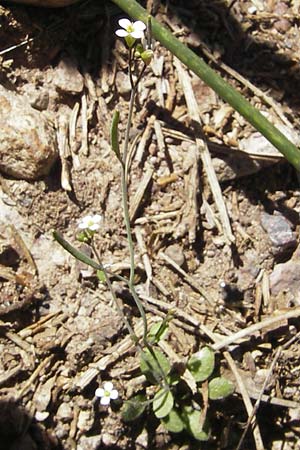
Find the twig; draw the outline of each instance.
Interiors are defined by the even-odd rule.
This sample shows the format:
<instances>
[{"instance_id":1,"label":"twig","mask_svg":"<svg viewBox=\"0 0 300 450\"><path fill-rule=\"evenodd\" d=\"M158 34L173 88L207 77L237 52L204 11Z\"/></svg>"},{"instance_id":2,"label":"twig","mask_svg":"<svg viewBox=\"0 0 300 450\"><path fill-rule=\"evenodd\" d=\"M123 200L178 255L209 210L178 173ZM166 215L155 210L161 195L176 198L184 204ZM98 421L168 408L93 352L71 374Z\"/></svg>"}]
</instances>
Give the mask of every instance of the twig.
<instances>
[{"instance_id":1,"label":"twig","mask_svg":"<svg viewBox=\"0 0 300 450\"><path fill-rule=\"evenodd\" d=\"M35 276L36 275L38 274L38 270L37 266L29 249L17 228L12 224L11 224L8 226L11 232L11 235L18 247L18 248L22 255L27 261L33 270Z\"/></svg>"},{"instance_id":2,"label":"twig","mask_svg":"<svg viewBox=\"0 0 300 450\"><path fill-rule=\"evenodd\" d=\"M236 448L236 450L240 450L243 442L250 426L258 410L262 397L271 377L276 363L281 353L281 347L278 347L274 358L266 376L262 387L256 402L252 409L252 411L249 417L245 428L242 435Z\"/></svg>"},{"instance_id":3,"label":"twig","mask_svg":"<svg viewBox=\"0 0 300 450\"><path fill-rule=\"evenodd\" d=\"M78 116L80 106L78 102L76 102L74 106L70 115L69 122L69 143L70 151L72 156L74 168L77 169L80 167L80 161L78 155L78 144L76 140L76 127Z\"/></svg>"},{"instance_id":4,"label":"twig","mask_svg":"<svg viewBox=\"0 0 300 450\"><path fill-rule=\"evenodd\" d=\"M265 328L267 328L279 322L285 321L289 319L299 317L300 315L300 307L296 307L288 311L254 324L248 327L230 335L225 337L223 341L213 344L212 347L214 351L220 350L241 339L248 336L248 337Z\"/></svg>"},{"instance_id":5,"label":"twig","mask_svg":"<svg viewBox=\"0 0 300 450\"><path fill-rule=\"evenodd\" d=\"M131 223L133 221L137 213L142 201L145 194L145 192L152 178L153 174L153 168L148 168L144 174L142 179L139 184L138 188L133 197L130 203L130 207L129 211L130 221Z\"/></svg>"},{"instance_id":6,"label":"twig","mask_svg":"<svg viewBox=\"0 0 300 450\"><path fill-rule=\"evenodd\" d=\"M33 41L36 38L28 38L20 43L7 48L1 51L0 52L0 56L1 56L20 47L25 45Z\"/></svg>"},{"instance_id":7,"label":"twig","mask_svg":"<svg viewBox=\"0 0 300 450\"><path fill-rule=\"evenodd\" d=\"M150 216L146 216L138 218L135 220L135 224L141 225L152 222L156 223L156 222L168 220L178 216L179 212L177 211L171 211L169 212L157 214Z\"/></svg>"},{"instance_id":8,"label":"twig","mask_svg":"<svg viewBox=\"0 0 300 450\"><path fill-rule=\"evenodd\" d=\"M199 216L199 207L197 199L198 195L200 182L199 181L199 153L192 150L192 162L191 166L188 171L184 177L186 196L186 205L184 211L184 218L181 220L188 223L188 239L190 244L195 243L198 224Z\"/></svg>"},{"instance_id":9,"label":"twig","mask_svg":"<svg viewBox=\"0 0 300 450\"><path fill-rule=\"evenodd\" d=\"M32 356L35 354L33 345L28 343L28 342L23 339L17 334L13 332L9 331L5 331L5 336L13 342L19 347Z\"/></svg>"},{"instance_id":10,"label":"twig","mask_svg":"<svg viewBox=\"0 0 300 450\"><path fill-rule=\"evenodd\" d=\"M137 148L135 157L136 161L140 164L143 158L145 149L147 143L150 139L153 132L153 125L155 120L155 116L153 114L148 120L146 127L143 133Z\"/></svg>"},{"instance_id":11,"label":"twig","mask_svg":"<svg viewBox=\"0 0 300 450\"><path fill-rule=\"evenodd\" d=\"M293 126L283 113L282 110L278 104L276 104L274 100L244 77L233 69L228 66L224 63L217 60L209 50L201 44L201 49L205 56L206 56L212 61L220 68L233 77L246 87L253 92L253 94L260 98L268 105L272 108L277 115L282 121L287 126L291 129L293 129Z\"/></svg>"},{"instance_id":12,"label":"twig","mask_svg":"<svg viewBox=\"0 0 300 450\"><path fill-rule=\"evenodd\" d=\"M34 388L33 384L35 380L39 377L41 377L41 373L48 365L48 364L52 362L55 357L55 355L50 355L41 361L41 362L25 383L21 390L17 393L16 398L17 399L21 399L27 392L29 390Z\"/></svg>"},{"instance_id":13,"label":"twig","mask_svg":"<svg viewBox=\"0 0 300 450\"><path fill-rule=\"evenodd\" d=\"M198 106L194 94L189 76L182 66L178 59L174 57L174 62L185 97L190 118L192 119L195 133L195 140L198 148L205 172L206 172L209 184L220 215L220 218L223 228L224 235L228 243L232 243L235 239L232 233L231 227L225 203L223 198L221 189L214 169L212 163L211 157L206 143L203 137L203 133L201 129L201 123Z\"/></svg>"},{"instance_id":14,"label":"twig","mask_svg":"<svg viewBox=\"0 0 300 450\"><path fill-rule=\"evenodd\" d=\"M242 378L239 373L236 365L234 361L229 352L223 352L224 356L235 378L240 390L246 410L249 418L250 418L253 412L253 407L249 395ZM253 420L253 436L255 441L256 449L259 450L266 450L262 440L258 424L257 423L254 411L250 424Z\"/></svg>"},{"instance_id":15,"label":"twig","mask_svg":"<svg viewBox=\"0 0 300 450\"><path fill-rule=\"evenodd\" d=\"M209 296L203 288L189 275L172 259L169 256L162 252L160 252L158 256L162 258L172 267L179 273L183 276L183 277L196 291L200 293L203 297L210 305L214 307L217 303L212 300L211 300Z\"/></svg>"},{"instance_id":16,"label":"twig","mask_svg":"<svg viewBox=\"0 0 300 450\"><path fill-rule=\"evenodd\" d=\"M87 106L87 97L86 93L83 93L81 99L81 115L82 141L80 151L86 156L88 156L89 151L88 144L88 127Z\"/></svg>"},{"instance_id":17,"label":"twig","mask_svg":"<svg viewBox=\"0 0 300 450\"><path fill-rule=\"evenodd\" d=\"M69 121L66 116L62 114L57 121L57 139L60 158L62 167L61 172L61 185L64 190L68 191L72 191L69 162L68 159L69 155L68 138L68 131Z\"/></svg>"},{"instance_id":18,"label":"twig","mask_svg":"<svg viewBox=\"0 0 300 450\"><path fill-rule=\"evenodd\" d=\"M152 268L146 245L144 239L141 228L136 226L135 230L135 234L138 245L140 249L140 253L142 258L144 267L147 277L146 288L147 286L147 294L149 294L150 286L150 284L152 280Z\"/></svg>"}]
</instances>

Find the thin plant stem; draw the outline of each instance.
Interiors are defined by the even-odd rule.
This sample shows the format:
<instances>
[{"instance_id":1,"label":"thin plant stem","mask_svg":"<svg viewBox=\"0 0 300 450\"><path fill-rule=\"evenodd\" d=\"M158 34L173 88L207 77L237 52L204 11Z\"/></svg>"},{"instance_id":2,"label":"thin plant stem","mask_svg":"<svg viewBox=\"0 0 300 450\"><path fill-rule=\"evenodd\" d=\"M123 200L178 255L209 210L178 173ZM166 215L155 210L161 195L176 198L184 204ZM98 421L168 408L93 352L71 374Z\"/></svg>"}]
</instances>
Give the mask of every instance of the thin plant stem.
<instances>
[{"instance_id":1,"label":"thin plant stem","mask_svg":"<svg viewBox=\"0 0 300 450\"><path fill-rule=\"evenodd\" d=\"M117 309L119 314L122 318L129 333L133 341L137 344L138 342L138 338L134 331L125 315L119 305L118 302L116 295L107 272L103 265L99 254L94 244L93 239L90 244L95 256L101 269L100 270L104 273L105 281L109 289L114 303Z\"/></svg>"},{"instance_id":2,"label":"thin plant stem","mask_svg":"<svg viewBox=\"0 0 300 450\"><path fill-rule=\"evenodd\" d=\"M134 103L138 84L145 69L145 64L136 82L133 81L132 66L132 49L129 49L129 75L131 86L131 92L129 105L129 109L125 133L125 137L122 161L121 187L122 193L123 211L130 257L130 273L128 286L142 318L144 327L143 338L144 344L147 344L147 339L148 327L145 312L141 302L136 292L134 284L135 268L135 260L134 249L130 219L128 199L128 166L127 162L129 145L129 139L132 122Z\"/></svg>"}]
</instances>

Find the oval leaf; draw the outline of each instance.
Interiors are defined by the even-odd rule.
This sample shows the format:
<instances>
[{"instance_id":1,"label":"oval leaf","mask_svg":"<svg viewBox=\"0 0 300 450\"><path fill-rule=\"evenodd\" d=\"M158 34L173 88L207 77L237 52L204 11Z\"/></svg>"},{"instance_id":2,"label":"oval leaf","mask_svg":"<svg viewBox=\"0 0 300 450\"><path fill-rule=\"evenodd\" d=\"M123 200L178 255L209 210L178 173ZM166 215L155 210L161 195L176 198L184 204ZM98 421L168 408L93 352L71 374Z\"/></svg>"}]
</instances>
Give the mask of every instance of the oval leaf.
<instances>
[{"instance_id":1,"label":"oval leaf","mask_svg":"<svg viewBox=\"0 0 300 450\"><path fill-rule=\"evenodd\" d=\"M201 382L206 380L212 373L214 369L215 363L215 356L213 350L208 347L204 347L204 348L195 354L191 356L188 362L187 367L192 374L196 382Z\"/></svg>"},{"instance_id":2,"label":"oval leaf","mask_svg":"<svg viewBox=\"0 0 300 450\"><path fill-rule=\"evenodd\" d=\"M169 414L173 407L174 403L174 399L172 394L169 390L167 391L163 389L160 389L155 395L153 401L153 410L156 417L160 419L165 417Z\"/></svg>"},{"instance_id":3,"label":"oval leaf","mask_svg":"<svg viewBox=\"0 0 300 450\"><path fill-rule=\"evenodd\" d=\"M210 399L212 400L216 400L223 399L230 395L234 392L235 388L232 382L226 379L227 378L218 377L211 380L208 385L208 394Z\"/></svg>"},{"instance_id":4,"label":"oval leaf","mask_svg":"<svg viewBox=\"0 0 300 450\"><path fill-rule=\"evenodd\" d=\"M126 422L130 422L136 420L144 411L147 405L146 398L142 395L138 395L127 401L125 401L122 410L122 419Z\"/></svg>"},{"instance_id":5,"label":"oval leaf","mask_svg":"<svg viewBox=\"0 0 300 450\"><path fill-rule=\"evenodd\" d=\"M178 433L182 431L184 427L183 421L182 420L177 410L173 409L172 409L169 414L165 417L161 419L161 421L166 429L171 432Z\"/></svg>"},{"instance_id":6,"label":"oval leaf","mask_svg":"<svg viewBox=\"0 0 300 450\"><path fill-rule=\"evenodd\" d=\"M170 371L171 367L169 362L165 355L157 349L153 349L154 356L148 349L146 349L140 353L140 367L142 372L150 382L155 384L159 383L163 376L167 376Z\"/></svg>"},{"instance_id":7,"label":"oval leaf","mask_svg":"<svg viewBox=\"0 0 300 450\"><path fill-rule=\"evenodd\" d=\"M195 409L191 406L184 406L181 416L186 429L194 438L200 441L208 441L210 433L210 428L207 420L206 419L203 426L201 430L199 426L201 418L201 411Z\"/></svg>"}]
</instances>

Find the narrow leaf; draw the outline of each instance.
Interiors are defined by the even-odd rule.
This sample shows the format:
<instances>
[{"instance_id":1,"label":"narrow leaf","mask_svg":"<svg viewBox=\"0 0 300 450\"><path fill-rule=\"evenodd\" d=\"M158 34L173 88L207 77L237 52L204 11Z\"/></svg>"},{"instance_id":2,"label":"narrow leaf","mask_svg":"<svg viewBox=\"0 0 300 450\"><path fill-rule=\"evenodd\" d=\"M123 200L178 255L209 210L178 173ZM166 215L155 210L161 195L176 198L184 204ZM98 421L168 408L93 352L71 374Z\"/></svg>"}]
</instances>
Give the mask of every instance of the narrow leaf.
<instances>
[{"instance_id":1,"label":"narrow leaf","mask_svg":"<svg viewBox=\"0 0 300 450\"><path fill-rule=\"evenodd\" d=\"M60 233L54 230L53 235L54 239L67 251L73 256L80 261L92 267L97 270L102 270L102 268L99 264L77 249L64 239Z\"/></svg>"},{"instance_id":2,"label":"narrow leaf","mask_svg":"<svg viewBox=\"0 0 300 450\"><path fill-rule=\"evenodd\" d=\"M120 162L121 160L121 158L119 146L118 125L119 123L119 111L115 111L113 116L110 133L111 137L111 143L112 149L116 155Z\"/></svg>"}]
</instances>

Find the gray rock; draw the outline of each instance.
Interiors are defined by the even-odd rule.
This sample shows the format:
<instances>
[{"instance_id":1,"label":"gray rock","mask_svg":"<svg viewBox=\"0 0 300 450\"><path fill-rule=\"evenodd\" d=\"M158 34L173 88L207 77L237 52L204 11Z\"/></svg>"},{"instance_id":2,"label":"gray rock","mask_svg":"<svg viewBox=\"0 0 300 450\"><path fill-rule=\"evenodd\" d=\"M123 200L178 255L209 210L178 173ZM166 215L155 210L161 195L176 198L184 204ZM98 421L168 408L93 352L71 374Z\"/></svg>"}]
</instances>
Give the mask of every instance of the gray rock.
<instances>
[{"instance_id":1,"label":"gray rock","mask_svg":"<svg viewBox=\"0 0 300 450\"><path fill-rule=\"evenodd\" d=\"M50 170L57 158L58 154L55 130L47 119L40 113L29 105L25 99L13 92L7 90L0 84L0 171L19 179L34 180L48 174Z\"/></svg>"},{"instance_id":2,"label":"gray rock","mask_svg":"<svg viewBox=\"0 0 300 450\"><path fill-rule=\"evenodd\" d=\"M131 86L130 81L128 75L120 71L119 71L116 76L116 86L118 86L118 91L121 95L125 96L129 94L131 91Z\"/></svg>"},{"instance_id":3,"label":"gray rock","mask_svg":"<svg viewBox=\"0 0 300 450\"><path fill-rule=\"evenodd\" d=\"M78 70L76 65L72 59L65 56L60 62L57 67L53 74L53 81L58 91L68 94L78 94L82 92L84 87L84 79Z\"/></svg>"},{"instance_id":4,"label":"gray rock","mask_svg":"<svg viewBox=\"0 0 300 450\"><path fill-rule=\"evenodd\" d=\"M282 264L277 264L274 269L270 276L270 287L272 295L277 295L283 292L291 292L295 296L299 296L300 286L300 261L292 259Z\"/></svg>"},{"instance_id":5,"label":"gray rock","mask_svg":"<svg viewBox=\"0 0 300 450\"><path fill-rule=\"evenodd\" d=\"M65 422L71 421L73 417L73 411L71 405L68 403L64 402L63 404L62 402L58 408L56 415L57 418L62 421Z\"/></svg>"},{"instance_id":6,"label":"gray rock","mask_svg":"<svg viewBox=\"0 0 300 450\"><path fill-rule=\"evenodd\" d=\"M165 253L168 256L179 266L181 266L184 264L185 260L185 258L183 250L180 245L176 244L173 244L166 248Z\"/></svg>"},{"instance_id":7,"label":"gray rock","mask_svg":"<svg viewBox=\"0 0 300 450\"><path fill-rule=\"evenodd\" d=\"M277 248L284 249L295 246L297 242L296 237L291 228L291 223L283 216L277 212L274 213L274 215L270 215L264 212L263 212L261 216L261 224L264 229L267 233L273 245Z\"/></svg>"}]
</instances>

